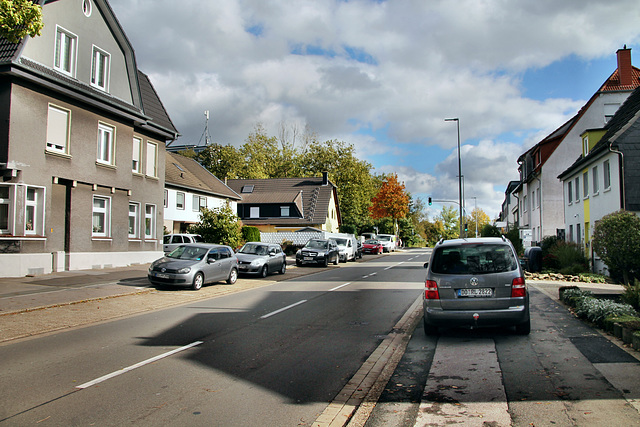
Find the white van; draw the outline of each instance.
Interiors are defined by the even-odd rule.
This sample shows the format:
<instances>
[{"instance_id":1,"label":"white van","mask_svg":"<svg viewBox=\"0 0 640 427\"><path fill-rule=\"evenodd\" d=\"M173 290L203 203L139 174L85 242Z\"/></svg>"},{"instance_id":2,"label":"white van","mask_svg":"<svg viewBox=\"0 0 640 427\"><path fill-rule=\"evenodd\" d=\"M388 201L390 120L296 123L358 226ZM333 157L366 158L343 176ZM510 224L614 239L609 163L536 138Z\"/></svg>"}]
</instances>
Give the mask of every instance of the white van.
<instances>
[{"instance_id":1,"label":"white van","mask_svg":"<svg viewBox=\"0 0 640 427\"><path fill-rule=\"evenodd\" d=\"M355 237L353 234L339 233L326 233L326 237L335 240L339 248L340 258L340 262L355 261L357 254L357 242Z\"/></svg>"},{"instance_id":2,"label":"white van","mask_svg":"<svg viewBox=\"0 0 640 427\"><path fill-rule=\"evenodd\" d=\"M397 246L397 237L396 235L384 234L378 234L376 239L380 240L383 246L383 252L392 252L396 250Z\"/></svg>"}]
</instances>

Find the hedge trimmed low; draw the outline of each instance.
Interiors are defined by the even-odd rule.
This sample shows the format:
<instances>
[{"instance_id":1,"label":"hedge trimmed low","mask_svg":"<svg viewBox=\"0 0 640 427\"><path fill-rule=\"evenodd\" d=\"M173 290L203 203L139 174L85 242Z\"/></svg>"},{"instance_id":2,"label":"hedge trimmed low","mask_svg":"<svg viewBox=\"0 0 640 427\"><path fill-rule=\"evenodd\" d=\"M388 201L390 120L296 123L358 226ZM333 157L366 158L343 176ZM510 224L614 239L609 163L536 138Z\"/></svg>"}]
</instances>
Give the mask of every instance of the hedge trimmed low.
<instances>
[{"instance_id":1,"label":"hedge trimmed low","mask_svg":"<svg viewBox=\"0 0 640 427\"><path fill-rule=\"evenodd\" d=\"M620 303L609 300L596 298L592 292L580 290L579 288L572 287L563 290L561 294L561 300L566 304L573 308L576 315L580 318L585 319L595 324L599 327L605 329L605 320L609 318L619 318L623 316L628 316L638 320L638 314L631 305L624 303Z\"/></svg>"}]
</instances>

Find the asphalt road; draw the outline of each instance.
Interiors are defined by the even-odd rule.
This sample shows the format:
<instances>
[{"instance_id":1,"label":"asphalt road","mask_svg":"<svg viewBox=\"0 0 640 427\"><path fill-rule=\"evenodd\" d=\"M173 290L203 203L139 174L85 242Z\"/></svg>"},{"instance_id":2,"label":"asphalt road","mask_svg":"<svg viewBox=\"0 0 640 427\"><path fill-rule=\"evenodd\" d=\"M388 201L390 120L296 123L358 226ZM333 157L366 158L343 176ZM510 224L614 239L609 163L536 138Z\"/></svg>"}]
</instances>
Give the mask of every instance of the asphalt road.
<instances>
[{"instance_id":1,"label":"asphalt road","mask_svg":"<svg viewBox=\"0 0 640 427\"><path fill-rule=\"evenodd\" d=\"M4 425L264 425L311 425L353 377L421 294L427 250L373 259L365 263L349 263L310 275L247 291L32 339L0 345L0 423Z\"/></svg>"}]
</instances>

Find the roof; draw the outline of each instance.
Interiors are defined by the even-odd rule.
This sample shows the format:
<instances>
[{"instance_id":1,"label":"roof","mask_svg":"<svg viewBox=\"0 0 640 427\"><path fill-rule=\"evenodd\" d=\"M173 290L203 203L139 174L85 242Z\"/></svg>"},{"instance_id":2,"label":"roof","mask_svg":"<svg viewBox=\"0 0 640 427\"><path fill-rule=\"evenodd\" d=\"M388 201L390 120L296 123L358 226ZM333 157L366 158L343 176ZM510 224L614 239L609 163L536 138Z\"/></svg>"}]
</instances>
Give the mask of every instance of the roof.
<instances>
[{"instance_id":1,"label":"roof","mask_svg":"<svg viewBox=\"0 0 640 427\"><path fill-rule=\"evenodd\" d=\"M165 159L165 185L178 187L193 191L239 201L242 197L226 185L196 161L190 158L173 153L167 152Z\"/></svg>"},{"instance_id":2,"label":"roof","mask_svg":"<svg viewBox=\"0 0 640 427\"><path fill-rule=\"evenodd\" d=\"M138 70L138 78L142 100L144 113L152 118L152 122L164 129L168 130L172 133L176 134L178 133L152 84L147 75Z\"/></svg>"},{"instance_id":3,"label":"roof","mask_svg":"<svg viewBox=\"0 0 640 427\"><path fill-rule=\"evenodd\" d=\"M303 214L303 218L293 218L241 219L248 225L256 224L295 225L324 224L328 216L331 199L334 198L337 206L337 194L335 185L329 181L327 185L323 185L323 177L310 177L308 178L283 178L261 179L231 179L226 182L235 192L242 195L243 200L238 204L267 204L296 203ZM249 193L242 193L242 188L246 186L253 186L253 191Z\"/></svg>"}]
</instances>

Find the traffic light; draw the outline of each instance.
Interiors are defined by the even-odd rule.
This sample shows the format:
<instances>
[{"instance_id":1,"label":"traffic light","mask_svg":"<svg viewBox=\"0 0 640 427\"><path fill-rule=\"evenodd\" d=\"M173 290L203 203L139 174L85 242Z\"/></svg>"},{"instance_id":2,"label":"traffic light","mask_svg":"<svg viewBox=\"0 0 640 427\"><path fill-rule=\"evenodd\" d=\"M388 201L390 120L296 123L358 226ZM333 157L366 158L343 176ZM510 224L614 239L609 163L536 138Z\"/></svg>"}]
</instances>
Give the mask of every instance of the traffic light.
<instances>
[{"instance_id":1,"label":"traffic light","mask_svg":"<svg viewBox=\"0 0 640 427\"><path fill-rule=\"evenodd\" d=\"M428 205L431 206L432 204L432 199L430 196L428 199Z\"/></svg>"},{"instance_id":2,"label":"traffic light","mask_svg":"<svg viewBox=\"0 0 640 427\"><path fill-rule=\"evenodd\" d=\"M465 234L468 230L468 224L466 223L464 223L464 228Z\"/></svg>"}]
</instances>

